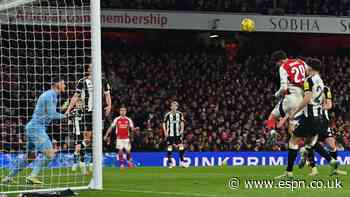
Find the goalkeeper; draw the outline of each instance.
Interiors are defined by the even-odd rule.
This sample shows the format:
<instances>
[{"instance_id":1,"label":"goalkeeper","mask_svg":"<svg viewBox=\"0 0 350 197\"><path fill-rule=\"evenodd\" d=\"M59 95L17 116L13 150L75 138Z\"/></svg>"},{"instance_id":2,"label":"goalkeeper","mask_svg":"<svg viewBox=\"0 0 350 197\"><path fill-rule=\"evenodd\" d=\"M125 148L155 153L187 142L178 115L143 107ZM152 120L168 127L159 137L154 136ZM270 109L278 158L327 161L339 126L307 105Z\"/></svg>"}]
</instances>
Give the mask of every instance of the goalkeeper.
<instances>
[{"instance_id":1,"label":"goalkeeper","mask_svg":"<svg viewBox=\"0 0 350 197\"><path fill-rule=\"evenodd\" d=\"M51 140L46 132L47 126L55 119L62 119L67 117L67 113L65 114L58 113L56 108L58 100L58 95L64 92L66 86L64 80L60 80L61 79L57 78L53 79L52 89L48 90L41 94L37 101L34 112L31 119L26 126L27 150L26 154L24 159L16 159L14 167L10 171L9 175L5 177L2 181L2 183L7 184L11 183L16 175L23 169L27 167L29 164L35 160L32 172L31 172L30 176L26 177L26 182L32 184L42 184L44 183L37 178L42 168L44 168L54 158L55 154ZM42 158L36 157L39 152L43 154Z\"/></svg>"}]
</instances>

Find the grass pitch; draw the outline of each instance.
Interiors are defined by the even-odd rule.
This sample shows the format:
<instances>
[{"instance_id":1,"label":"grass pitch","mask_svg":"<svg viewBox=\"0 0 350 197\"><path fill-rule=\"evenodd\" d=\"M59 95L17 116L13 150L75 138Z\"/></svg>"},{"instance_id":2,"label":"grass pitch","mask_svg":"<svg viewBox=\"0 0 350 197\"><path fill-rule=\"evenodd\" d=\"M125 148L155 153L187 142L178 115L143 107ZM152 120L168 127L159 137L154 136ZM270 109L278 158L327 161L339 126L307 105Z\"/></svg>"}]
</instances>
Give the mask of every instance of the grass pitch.
<instances>
[{"instance_id":1,"label":"grass pitch","mask_svg":"<svg viewBox=\"0 0 350 197\"><path fill-rule=\"evenodd\" d=\"M308 176L310 169L306 169L300 170L296 168L294 174L296 179L301 179L308 183L315 179L321 187L320 182L323 182L323 188L318 189L308 188L299 189L285 188L260 188L250 189L244 188L245 181L253 179L260 180L268 179L270 180L283 173L285 167L280 166L278 167L221 167L189 168L186 169L180 168L169 169L165 168L142 168L126 169L122 170L114 168L106 168L104 171L104 191L98 191L81 192L81 196L87 197L106 196L139 197L187 197L191 196L198 197L224 197L239 196L250 197L263 196L274 197L289 196L293 197L304 196L315 196L319 197L326 196L350 196L350 176L329 177L329 166L319 168L320 172L320 176L312 177ZM240 179L240 184L239 189L233 190L229 188L229 181L234 177ZM342 188L335 188L335 185L329 184L327 182L333 183L335 179L341 180ZM345 170L350 171L350 167L340 167ZM278 183L274 183L276 187Z\"/></svg>"},{"instance_id":2,"label":"grass pitch","mask_svg":"<svg viewBox=\"0 0 350 197\"><path fill-rule=\"evenodd\" d=\"M294 180L301 180L306 182L305 186L299 184L302 188L297 188L298 184L293 184L292 180L285 181L282 188L278 188L279 181L275 180L271 189L269 184L255 184L251 181L250 184L254 188L248 189L246 184L247 180L259 180L257 181L272 180L276 176L282 174L285 168L284 166L272 167L235 167L207 167L195 168L191 167L186 169L182 168L175 168L171 169L165 168L153 168L143 167L130 169L104 168L104 189L101 191L79 191L81 197L95 197L99 196L106 197L189 197L228 197L235 196L254 197L258 196L277 197L287 196L296 197L301 196L330 197L328 196L346 197L350 196L350 176L343 176L329 177L330 168L327 166L319 168L320 175L315 177L310 177L306 174L310 173L310 169L306 168L302 170L295 168L294 173ZM229 180L236 180L239 179L239 188L234 190L229 188ZM316 184L312 185L322 187L317 189L308 187L313 180ZM342 188L336 188L334 181L340 182ZM350 166L342 166L341 169L346 170L350 172ZM64 181L62 177L60 181Z\"/></svg>"}]
</instances>

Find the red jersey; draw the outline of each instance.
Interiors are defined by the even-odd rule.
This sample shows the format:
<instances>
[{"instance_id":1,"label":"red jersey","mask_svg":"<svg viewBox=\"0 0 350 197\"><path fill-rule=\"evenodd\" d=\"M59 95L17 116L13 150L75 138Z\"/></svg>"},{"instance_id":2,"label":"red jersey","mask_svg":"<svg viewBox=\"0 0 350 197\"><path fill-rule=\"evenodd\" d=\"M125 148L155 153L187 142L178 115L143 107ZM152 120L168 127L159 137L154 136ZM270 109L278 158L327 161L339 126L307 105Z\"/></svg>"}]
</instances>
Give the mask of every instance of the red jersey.
<instances>
[{"instance_id":1,"label":"red jersey","mask_svg":"<svg viewBox=\"0 0 350 197\"><path fill-rule=\"evenodd\" d=\"M134 128L134 125L132 120L126 116L124 117L118 116L118 117L114 119L113 124L114 128L115 126L115 131L117 139L129 139L129 130L132 128Z\"/></svg>"},{"instance_id":2,"label":"red jersey","mask_svg":"<svg viewBox=\"0 0 350 197\"><path fill-rule=\"evenodd\" d=\"M289 84L293 84L299 86L299 87L303 87L303 84L305 79L306 63L303 61L299 59L289 59L282 61L281 67L285 72L287 75L288 80Z\"/></svg>"}]
</instances>

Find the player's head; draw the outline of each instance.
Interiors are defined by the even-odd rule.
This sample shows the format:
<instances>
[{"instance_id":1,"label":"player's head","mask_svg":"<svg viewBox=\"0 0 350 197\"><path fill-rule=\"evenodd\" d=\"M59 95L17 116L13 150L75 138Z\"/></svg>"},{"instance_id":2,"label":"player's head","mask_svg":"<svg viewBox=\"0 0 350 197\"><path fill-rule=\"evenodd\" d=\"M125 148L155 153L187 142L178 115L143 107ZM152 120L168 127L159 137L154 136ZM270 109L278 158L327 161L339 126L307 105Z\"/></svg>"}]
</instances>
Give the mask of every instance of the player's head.
<instances>
[{"instance_id":1,"label":"player's head","mask_svg":"<svg viewBox=\"0 0 350 197\"><path fill-rule=\"evenodd\" d=\"M126 116L127 111L126 106L125 108L124 106L120 108L120 115L122 116Z\"/></svg>"},{"instance_id":2,"label":"player's head","mask_svg":"<svg viewBox=\"0 0 350 197\"><path fill-rule=\"evenodd\" d=\"M178 108L178 102L176 101L172 101L170 107L172 111L176 111Z\"/></svg>"},{"instance_id":3,"label":"player's head","mask_svg":"<svg viewBox=\"0 0 350 197\"><path fill-rule=\"evenodd\" d=\"M309 58L307 61L307 74L310 74L310 72L320 72L322 67L322 62L317 58Z\"/></svg>"},{"instance_id":4,"label":"player's head","mask_svg":"<svg viewBox=\"0 0 350 197\"><path fill-rule=\"evenodd\" d=\"M281 50L280 50L273 52L270 57L270 64L275 64L279 66L282 60L287 59L287 53Z\"/></svg>"},{"instance_id":5,"label":"player's head","mask_svg":"<svg viewBox=\"0 0 350 197\"><path fill-rule=\"evenodd\" d=\"M56 92L60 94L60 93L64 93L66 88L66 85L64 80L58 77L53 77L52 80L52 87Z\"/></svg>"},{"instance_id":6,"label":"player's head","mask_svg":"<svg viewBox=\"0 0 350 197\"><path fill-rule=\"evenodd\" d=\"M84 72L85 76L90 76L92 73L92 65L90 64L85 64L84 67Z\"/></svg>"}]
</instances>

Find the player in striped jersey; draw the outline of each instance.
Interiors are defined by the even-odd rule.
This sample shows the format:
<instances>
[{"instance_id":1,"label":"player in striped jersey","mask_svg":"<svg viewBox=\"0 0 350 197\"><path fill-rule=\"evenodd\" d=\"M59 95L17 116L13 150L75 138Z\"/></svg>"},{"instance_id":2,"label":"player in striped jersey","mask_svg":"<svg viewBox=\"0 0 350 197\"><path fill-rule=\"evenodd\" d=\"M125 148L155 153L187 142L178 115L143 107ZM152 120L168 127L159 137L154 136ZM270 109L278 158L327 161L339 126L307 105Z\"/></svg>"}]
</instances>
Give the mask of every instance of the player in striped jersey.
<instances>
[{"instance_id":1,"label":"player in striped jersey","mask_svg":"<svg viewBox=\"0 0 350 197\"><path fill-rule=\"evenodd\" d=\"M322 141L326 143L330 148L330 153L331 157L337 160L337 152L336 141L334 135L333 129L330 126L330 120L328 111L332 108L332 96L330 88L326 86L324 86L323 95L324 99L323 106L323 115L324 117L322 131L319 135L319 141ZM309 162L309 164L312 169L312 172L308 175L313 176L318 175L318 171L315 164L314 157L314 151L310 148L312 147L305 146L307 147L304 147L300 150L301 154L301 160L299 164L299 168L305 167L304 166L306 162L306 158ZM333 174L342 175L347 175L347 172L338 169L334 171L333 170Z\"/></svg>"},{"instance_id":2,"label":"player in striped jersey","mask_svg":"<svg viewBox=\"0 0 350 197\"><path fill-rule=\"evenodd\" d=\"M67 110L69 112L76 108L78 103L81 102L82 109L82 113L83 135L84 139L81 141L80 158L90 159L92 157L87 157L85 154L86 150L90 156L91 155L92 127L92 112L94 107L93 102L93 92L92 69L92 64L88 64L84 66L84 73L86 76L78 81L76 88L76 92L72 98ZM111 89L109 84L107 80L102 81L103 88L103 92L107 106L105 108L105 115L108 116L111 110L111 100L110 93ZM89 164L90 167L89 170L92 171L92 165ZM85 165L91 161L85 161Z\"/></svg>"},{"instance_id":3,"label":"player in striped jersey","mask_svg":"<svg viewBox=\"0 0 350 197\"><path fill-rule=\"evenodd\" d=\"M84 139L83 133L85 128L84 129L83 116L83 111L80 100L79 100L76 105L76 106L72 111L71 113L72 115L69 122L73 129L74 138L75 142L74 161L72 168L72 171L76 171L78 167L79 166L80 166L84 175L87 175L87 171L86 169L85 162L84 164L86 154L83 154L85 150L82 150L82 143Z\"/></svg>"},{"instance_id":4,"label":"player in striped jersey","mask_svg":"<svg viewBox=\"0 0 350 197\"><path fill-rule=\"evenodd\" d=\"M180 156L180 166L183 167L187 167L187 166L184 161L184 156L185 148L183 144L184 119L184 117L182 113L177 110L178 108L178 103L175 101L173 101L170 106L171 110L170 112L166 113L164 117L163 124L164 135L166 139L167 143L167 151L168 165L170 169L176 165L172 160L172 152L174 148L178 148Z\"/></svg>"},{"instance_id":5,"label":"player in striped jersey","mask_svg":"<svg viewBox=\"0 0 350 197\"><path fill-rule=\"evenodd\" d=\"M317 141L318 140L318 136L323 130L322 126L323 120L323 109L322 107L324 98L323 95L324 84L319 74L322 65L320 60L316 59L311 59L308 63L307 73L309 76L304 83L304 97L302 101L295 111L291 113L291 117L295 119L295 123L293 124L294 130L292 134L294 136L292 140L289 141L288 158L288 163L286 172L282 175L275 178L281 178L292 177L294 173L292 173L295 160L298 152L299 142L304 137L306 146L310 146L330 163L333 172L337 169L338 165L337 161L333 158L330 155ZM298 112L303 111L303 116L294 118Z\"/></svg>"}]
</instances>

